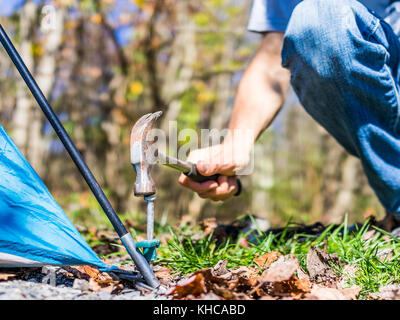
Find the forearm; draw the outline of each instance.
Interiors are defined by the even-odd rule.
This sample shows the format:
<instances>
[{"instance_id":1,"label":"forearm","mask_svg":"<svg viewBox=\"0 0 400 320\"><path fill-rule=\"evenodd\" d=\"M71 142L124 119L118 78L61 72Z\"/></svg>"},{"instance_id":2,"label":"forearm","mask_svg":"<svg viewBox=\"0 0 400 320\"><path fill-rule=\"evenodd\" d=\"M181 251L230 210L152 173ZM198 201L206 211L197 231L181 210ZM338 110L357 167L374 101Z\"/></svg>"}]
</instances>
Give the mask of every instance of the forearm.
<instances>
[{"instance_id":1,"label":"forearm","mask_svg":"<svg viewBox=\"0 0 400 320\"><path fill-rule=\"evenodd\" d=\"M243 76L239 86L233 110L229 124L229 129L233 132L236 130L253 130L253 137L252 141L240 141L240 143L247 144L252 144L257 137L268 127L278 113L284 102L287 89L289 85L289 72L281 66L281 52L283 37L282 33L275 32L265 35L259 48ZM228 137L227 141L231 141Z\"/></svg>"}]
</instances>

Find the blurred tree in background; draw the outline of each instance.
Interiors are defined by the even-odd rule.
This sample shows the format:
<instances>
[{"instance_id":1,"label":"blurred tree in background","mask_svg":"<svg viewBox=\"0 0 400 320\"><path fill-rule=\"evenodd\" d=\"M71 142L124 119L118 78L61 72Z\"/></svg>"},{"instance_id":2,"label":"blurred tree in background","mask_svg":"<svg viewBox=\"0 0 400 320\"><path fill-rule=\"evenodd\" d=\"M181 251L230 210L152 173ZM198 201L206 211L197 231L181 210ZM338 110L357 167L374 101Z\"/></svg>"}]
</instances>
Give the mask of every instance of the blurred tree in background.
<instances>
[{"instance_id":1,"label":"blurred tree in background","mask_svg":"<svg viewBox=\"0 0 400 320\"><path fill-rule=\"evenodd\" d=\"M251 1L227 0L188 1L182 0L52 0L0 0L0 21L11 36L21 55L93 172L118 212L132 216L143 211L143 200L133 198L134 173L129 162L129 135L132 125L143 114L160 110L164 111L160 127L168 132L169 121L177 119L178 129L226 128L236 90L242 74L257 46L261 36L246 32L246 27ZM157 215L163 221L189 214L196 218L215 216L222 220L231 220L240 214L251 213L269 218L275 224L282 223L292 215L296 221L310 222L322 219L326 222L337 222L347 212L355 219L366 213L381 213L382 209L366 182L358 160L349 156L325 131L309 118L290 92L286 105L271 129L263 134L255 149L255 173L243 179L245 189L242 196L223 203L214 203L202 199L179 186L177 182L178 173L166 168L154 168L154 178L158 187ZM77 222L104 223L103 215L86 185L4 52L0 53L0 121L68 214Z\"/></svg>"}]
</instances>

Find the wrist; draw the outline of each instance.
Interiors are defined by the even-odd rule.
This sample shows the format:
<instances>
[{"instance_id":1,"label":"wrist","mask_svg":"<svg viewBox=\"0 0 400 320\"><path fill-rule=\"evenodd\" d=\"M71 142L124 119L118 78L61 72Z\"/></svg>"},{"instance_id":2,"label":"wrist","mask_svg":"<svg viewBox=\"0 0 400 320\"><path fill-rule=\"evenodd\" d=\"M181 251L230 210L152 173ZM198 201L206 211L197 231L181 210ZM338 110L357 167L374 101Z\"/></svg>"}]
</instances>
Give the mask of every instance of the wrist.
<instances>
[{"instance_id":1,"label":"wrist","mask_svg":"<svg viewBox=\"0 0 400 320\"><path fill-rule=\"evenodd\" d=\"M244 154L249 155L252 150L254 146L255 140L255 135L254 130L245 128L247 129L237 128L239 129L229 129L228 133L225 137L223 143L224 147L233 150L233 154Z\"/></svg>"},{"instance_id":2,"label":"wrist","mask_svg":"<svg viewBox=\"0 0 400 320\"><path fill-rule=\"evenodd\" d=\"M252 131L248 130L234 130L233 133L226 136L222 145L222 151L224 155L225 162L231 164L233 172L237 174L241 172L247 167L250 161L251 154L254 144L254 137Z\"/></svg>"}]
</instances>

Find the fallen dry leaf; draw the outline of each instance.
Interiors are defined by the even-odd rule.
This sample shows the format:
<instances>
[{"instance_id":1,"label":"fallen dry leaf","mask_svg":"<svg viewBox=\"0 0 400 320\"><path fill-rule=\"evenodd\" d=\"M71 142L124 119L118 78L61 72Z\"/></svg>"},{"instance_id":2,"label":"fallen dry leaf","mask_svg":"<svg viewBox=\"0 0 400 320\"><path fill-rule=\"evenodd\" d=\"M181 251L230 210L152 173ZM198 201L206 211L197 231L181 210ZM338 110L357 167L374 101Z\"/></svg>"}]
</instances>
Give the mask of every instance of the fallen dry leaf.
<instances>
[{"instance_id":1,"label":"fallen dry leaf","mask_svg":"<svg viewBox=\"0 0 400 320\"><path fill-rule=\"evenodd\" d=\"M181 299L186 297L190 295L195 297L207 293L204 281L204 277L202 273L197 273L199 274L194 275L187 279L182 280L172 288L166 292L166 295L172 295L176 299Z\"/></svg>"},{"instance_id":2,"label":"fallen dry leaf","mask_svg":"<svg viewBox=\"0 0 400 320\"><path fill-rule=\"evenodd\" d=\"M207 280L221 282L221 280L226 280L228 281L236 279L240 277L251 278L259 274L256 270L250 267L242 266L237 269L232 270L228 270L226 266L227 266L227 261L221 259L215 266L214 268L208 269L202 269L194 272L193 274L199 273L203 273Z\"/></svg>"},{"instance_id":3,"label":"fallen dry leaf","mask_svg":"<svg viewBox=\"0 0 400 320\"><path fill-rule=\"evenodd\" d=\"M353 300L357 299L358 296L361 290L361 288L357 286L353 286L353 287L342 289L341 290L342 293L347 300Z\"/></svg>"},{"instance_id":4,"label":"fallen dry leaf","mask_svg":"<svg viewBox=\"0 0 400 320\"><path fill-rule=\"evenodd\" d=\"M222 275L223 276L215 276L213 273L213 269L209 268L210 269L201 269L196 271L191 275L194 275L201 274L205 280L205 282L206 286L213 283L218 283L216 284L222 285L232 278L230 273Z\"/></svg>"},{"instance_id":5,"label":"fallen dry leaf","mask_svg":"<svg viewBox=\"0 0 400 320\"><path fill-rule=\"evenodd\" d=\"M242 266L237 269L229 271L231 275L231 279L236 279L239 277L248 277L253 274L254 274L254 270L249 267L243 266Z\"/></svg>"},{"instance_id":6,"label":"fallen dry leaf","mask_svg":"<svg viewBox=\"0 0 400 320\"><path fill-rule=\"evenodd\" d=\"M97 269L90 266L84 265L83 266L79 266L75 267L77 270L84 274L86 274L92 279L93 279L100 284L108 284L113 283L116 281L109 274L105 272L101 272Z\"/></svg>"},{"instance_id":7,"label":"fallen dry leaf","mask_svg":"<svg viewBox=\"0 0 400 320\"><path fill-rule=\"evenodd\" d=\"M6 281L15 277L16 275L17 274L7 273L0 273L0 281Z\"/></svg>"},{"instance_id":8,"label":"fallen dry leaf","mask_svg":"<svg viewBox=\"0 0 400 320\"><path fill-rule=\"evenodd\" d=\"M338 281L338 277L333 270L330 265L330 263L338 265L342 263L341 262L336 254L329 254L311 246L308 252L306 260L307 269L310 276L314 281L324 283L324 284L331 283Z\"/></svg>"},{"instance_id":9,"label":"fallen dry leaf","mask_svg":"<svg viewBox=\"0 0 400 320\"><path fill-rule=\"evenodd\" d=\"M97 276L100 272L96 269L92 267L84 265L80 266L73 267L83 274L85 274L89 276L91 278L96 278Z\"/></svg>"},{"instance_id":10,"label":"fallen dry leaf","mask_svg":"<svg viewBox=\"0 0 400 320\"><path fill-rule=\"evenodd\" d=\"M110 293L117 289L119 282L118 278L114 278L109 274L105 272L101 272L97 269L86 265L81 265L83 266L78 266L64 267L65 270L70 273L75 277L79 279L83 279L88 281L90 290L95 292L100 291L105 291Z\"/></svg>"},{"instance_id":11,"label":"fallen dry leaf","mask_svg":"<svg viewBox=\"0 0 400 320\"><path fill-rule=\"evenodd\" d=\"M295 279L293 282L293 287L294 285L297 291L308 292L310 291L310 286L311 288L310 281L309 283L308 279Z\"/></svg>"},{"instance_id":12,"label":"fallen dry leaf","mask_svg":"<svg viewBox=\"0 0 400 320\"><path fill-rule=\"evenodd\" d=\"M123 285L116 282L105 284L101 284L92 278L90 279L89 280L89 286L90 290L95 291L93 292L104 291L110 293L110 294L117 289L123 289Z\"/></svg>"},{"instance_id":13,"label":"fallen dry leaf","mask_svg":"<svg viewBox=\"0 0 400 320\"><path fill-rule=\"evenodd\" d=\"M259 300L277 300L277 297L275 297L265 294L267 295L263 295Z\"/></svg>"},{"instance_id":14,"label":"fallen dry leaf","mask_svg":"<svg viewBox=\"0 0 400 320\"><path fill-rule=\"evenodd\" d=\"M262 270L264 270L270 266L273 262L277 260L280 254L278 251L273 251L268 253L268 252L261 256L257 258L253 259L254 263Z\"/></svg>"},{"instance_id":15,"label":"fallen dry leaf","mask_svg":"<svg viewBox=\"0 0 400 320\"><path fill-rule=\"evenodd\" d=\"M299 279L305 279L310 280L310 278L308 274L299 266L298 267L296 271L297 275Z\"/></svg>"},{"instance_id":16,"label":"fallen dry leaf","mask_svg":"<svg viewBox=\"0 0 400 320\"><path fill-rule=\"evenodd\" d=\"M374 229L368 231L363 235L362 240L366 241L373 238L375 236L376 232L377 231L373 230Z\"/></svg>"},{"instance_id":17,"label":"fallen dry leaf","mask_svg":"<svg viewBox=\"0 0 400 320\"><path fill-rule=\"evenodd\" d=\"M64 266L63 269L70 275L79 279L83 279L89 281L90 277L88 274L83 272L77 268L81 266Z\"/></svg>"},{"instance_id":18,"label":"fallen dry leaf","mask_svg":"<svg viewBox=\"0 0 400 320\"><path fill-rule=\"evenodd\" d=\"M314 283L312 279L301 269L298 259L293 255L287 255L285 256L279 256L276 261L272 262L266 270L259 276L256 268L251 268L242 266L234 270L227 269L227 261L222 260L217 263L214 268L203 269L196 271L188 278L181 281L167 292L166 295L171 295L176 299L205 299L250 300L254 299L267 300L297 300L304 299L327 300L353 300L357 298L362 288L354 286L350 288L334 287ZM327 261L333 261L339 264L338 258L332 255L322 252L322 254L316 250L311 253L317 256L309 258L309 263L315 261L314 266L320 267L313 270L315 271L329 270L326 265ZM320 274L316 272L313 276L316 277Z\"/></svg>"},{"instance_id":19,"label":"fallen dry leaf","mask_svg":"<svg viewBox=\"0 0 400 320\"><path fill-rule=\"evenodd\" d=\"M340 290L335 288L329 288L316 285L312 289L310 293L311 294L306 295L306 299L317 300L352 300L356 299L361 289L358 287L349 288Z\"/></svg>"},{"instance_id":20,"label":"fallen dry leaf","mask_svg":"<svg viewBox=\"0 0 400 320\"><path fill-rule=\"evenodd\" d=\"M308 279L298 279L296 275L292 275L292 276L289 280L278 282L272 283L269 291L273 296L284 297L290 297L295 300L302 299L306 294L310 292L310 287L311 287L310 283Z\"/></svg>"},{"instance_id":21,"label":"fallen dry leaf","mask_svg":"<svg viewBox=\"0 0 400 320\"><path fill-rule=\"evenodd\" d=\"M199 224L205 236L209 235L210 234L216 229L218 225L215 217L212 218L208 218L200 222Z\"/></svg>"},{"instance_id":22,"label":"fallen dry leaf","mask_svg":"<svg viewBox=\"0 0 400 320\"><path fill-rule=\"evenodd\" d=\"M251 295L255 295L261 298L266 295L288 299L301 299L310 291L311 285L307 277L300 279L294 273L300 269L298 259L291 255L287 256L282 256L276 261L271 264L268 270L265 270L259 280L259 284L254 287L250 292Z\"/></svg>"},{"instance_id":23,"label":"fallen dry leaf","mask_svg":"<svg viewBox=\"0 0 400 320\"><path fill-rule=\"evenodd\" d=\"M225 260L220 260L215 266L212 270L212 274L215 276L221 276L228 273L229 271L226 266L227 266L227 261Z\"/></svg>"},{"instance_id":24,"label":"fallen dry leaf","mask_svg":"<svg viewBox=\"0 0 400 320\"><path fill-rule=\"evenodd\" d=\"M155 275L161 283L162 284L167 285L173 281L173 278L171 274L171 270L165 267L161 267L160 269L154 272Z\"/></svg>"},{"instance_id":25,"label":"fallen dry leaf","mask_svg":"<svg viewBox=\"0 0 400 320\"><path fill-rule=\"evenodd\" d=\"M212 292L213 292L224 299L229 300L238 300L244 297L246 295L241 295L236 292L235 291L230 289L225 286L221 285L220 287L218 284L211 284L211 288Z\"/></svg>"},{"instance_id":26,"label":"fallen dry leaf","mask_svg":"<svg viewBox=\"0 0 400 320\"><path fill-rule=\"evenodd\" d=\"M287 258L281 257L284 258L279 260L271 264L269 268L263 273L262 277L263 281L270 282L280 282L288 280L293 276L298 267L298 262L296 258Z\"/></svg>"},{"instance_id":27,"label":"fallen dry leaf","mask_svg":"<svg viewBox=\"0 0 400 320\"><path fill-rule=\"evenodd\" d=\"M214 293L210 292L212 293L202 294L200 294L200 295L196 297L191 295L187 296L188 299L193 300L222 300L221 297L220 297Z\"/></svg>"},{"instance_id":28,"label":"fallen dry leaf","mask_svg":"<svg viewBox=\"0 0 400 320\"><path fill-rule=\"evenodd\" d=\"M310 300L345 300L345 299L342 293L338 290L334 288L320 287L316 287L318 288L313 288L309 294L305 296L305 299Z\"/></svg>"},{"instance_id":29,"label":"fallen dry leaf","mask_svg":"<svg viewBox=\"0 0 400 320\"><path fill-rule=\"evenodd\" d=\"M97 292L101 290L102 288L99 283L98 283L92 278L90 278L89 281L89 287L91 291Z\"/></svg>"},{"instance_id":30,"label":"fallen dry leaf","mask_svg":"<svg viewBox=\"0 0 400 320\"><path fill-rule=\"evenodd\" d=\"M201 299L204 295L213 294L221 298L230 300L233 299L251 299L248 293L257 283L259 277L257 271L252 268L242 266L234 270L228 270L226 266L228 261L220 260L214 268L202 269L194 272L191 277L180 282L166 293L168 295L173 295L177 298L192 299L195 297Z\"/></svg>"},{"instance_id":31,"label":"fallen dry leaf","mask_svg":"<svg viewBox=\"0 0 400 320\"><path fill-rule=\"evenodd\" d=\"M381 286L379 292L373 293L370 294L370 297L374 299L381 300L400 300L400 285L398 284L389 284L391 285Z\"/></svg>"}]
</instances>

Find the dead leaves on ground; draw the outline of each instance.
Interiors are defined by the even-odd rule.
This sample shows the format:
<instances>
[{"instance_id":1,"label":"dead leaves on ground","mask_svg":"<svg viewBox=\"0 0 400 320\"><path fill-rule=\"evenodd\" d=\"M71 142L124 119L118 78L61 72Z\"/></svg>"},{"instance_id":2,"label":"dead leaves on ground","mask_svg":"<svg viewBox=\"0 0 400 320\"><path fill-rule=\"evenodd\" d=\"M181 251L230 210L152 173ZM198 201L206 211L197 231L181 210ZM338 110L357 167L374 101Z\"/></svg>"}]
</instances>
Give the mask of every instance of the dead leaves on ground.
<instances>
[{"instance_id":1,"label":"dead leaves on ground","mask_svg":"<svg viewBox=\"0 0 400 320\"><path fill-rule=\"evenodd\" d=\"M358 296L361 290L362 289L358 287L354 287L342 289L334 288L323 287L318 285L315 285L306 299L313 300L355 300Z\"/></svg>"},{"instance_id":2,"label":"dead leaves on ground","mask_svg":"<svg viewBox=\"0 0 400 320\"><path fill-rule=\"evenodd\" d=\"M243 267L233 270L227 269L227 261L219 261L214 268L202 269L195 272L179 282L166 293L176 299L224 299L233 300L246 299L275 300L279 299L294 300L306 299L317 300L349 300L356 299L360 292L360 287L343 288L343 277L336 274L331 266L343 264L336 255L332 255L315 248L311 247L307 256L307 268L309 273L305 272L300 266L298 259L292 255L283 256L276 252L266 253L254 259L254 263L260 268ZM263 271L261 276L259 270Z\"/></svg>"},{"instance_id":3,"label":"dead leaves on ground","mask_svg":"<svg viewBox=\"0 0 400 320\"><path fill-rule=\"evenodd\" d=\"M243 292L251 289L256 283L257 271L247 267L241 267L235 270L228 270L226 267L227 261L220 261L214 268L202 269L195 272L188 278L184 279L179 282L166 293L167 295L171 295L176 299L190 299L202 297L203 298L210 299L210 293L221 298L230 300L235 299L246 299L247 297Z\"/></svg>"},{"instance_id":4,"label":"dead leaves on ground","mask_svg":"<svg viewBox=\"0 0 400 320\"><path fill-rule=\"evenodd\" d=\"M158 270L154 270L154 273L157 278L162 285L168 285L173 281L173 277L171 274L171 270L163 266L160 267L156 269Z\"/></svg>"},{"instance_id":5,"label":"dead leaves on ground","mask_svg":"<svg viewBox=\"0 0 400 320\"><path fill-rule=\"evenodd\" d=\"M96 292L101 291L105 291L111 293L116 290L123 288L119 281L118 277L117 277L110 273L105 272L101 272L97 269L86 265L81 266L64 267L65 270L70 273L73 277L77 279L81 279L85 280L89 282L89 290Z\"/></svg>"},{"instance_id":6,"label":"dead leaves on ground","mask_svg":"<svg viewBox=\"0 0 400 320\"><path fill-rule=\"evenodd\" d=\"M167 295L174 295L175 299L180 299L191 296L195 297L207 292L206 291L204 276L200 273L192 276L179 282L179 283L167 292Z\"/></svg>"},{"instance_id":7,"label":"dead leaves on ground","mask_svg":"<svg viewBox=\"0 0 400 320\"><path fill-rule=\"evenodd\" d=\"M332 264L335 265L343 265L343 262L339 260L337 254L329 254L319 249L310 246L307 256L306 262L308 271L310 276L314 281L318 283L322 283L327 286L331 286L333 284L338 281L338 277L332 268Z\"/></svg>"},{"instance_id":8,"label":"dead leaves on ground","mask_svg":"<svg viewBox=\"0 0 400 320\"><path fill-rule=\"evenodd\" d=\"M0 281L6 281L14 279L17 275L13 273L0 273Z\"/></svg>"},{"instance_id":9,"label":"dead leaves on ground","mask_svg":"<svg viewBox=\"0 0 400 320\"><path fill-rule=\"evenodd\" d=\"M257 258L253 259L253 261L261 270L265 270L265 268L268 268L273 262L277 260L280 254L279 252L275 251L271 252L268 252L261 256Z\"/></svg>"},{"instance_id":10,"label":"dead leaves on ground","mask_svg":"<svg viewBox=\"0 0 400 320\"><path fill-rule=\"evenodd\" d=\"M392 284L380 287L379 292L374 293L370 294L370 298L377 300L400 300L400 285L398 284Z\"/></svg>"},{"instance_id":11,"label":"dead leaves on ground","mask_svg":"<svg viewBox=\"0 0 400 320\"><path fill-rule=\"evenodd\" d=\"M214 232L218 225L216 219L217 218L209 218L202 220L199 224L204 234L204 236L207 236Z\"/></svg>"},{"instance_id":12,"label":"dead leaves on ground","mask_svg":"<svg viewBox=\"0 0 400 320\"><path fill-rule=\"evenodd\" d=\"M294 299L296 300L304 298L305 296L310 290L311 285L308 278L306 277L300 279L297 275L297 271L303 275L304 272L300 268L298 260L293 256L290 255L286 256L281 256L277 261L272 263L268 269L263 272L259 280L259 284L249 294L256 293L257 296L261 297L266 294L278 298Z\"/></svg>"}]
</instances>

